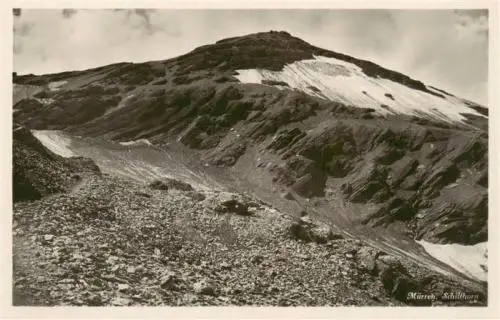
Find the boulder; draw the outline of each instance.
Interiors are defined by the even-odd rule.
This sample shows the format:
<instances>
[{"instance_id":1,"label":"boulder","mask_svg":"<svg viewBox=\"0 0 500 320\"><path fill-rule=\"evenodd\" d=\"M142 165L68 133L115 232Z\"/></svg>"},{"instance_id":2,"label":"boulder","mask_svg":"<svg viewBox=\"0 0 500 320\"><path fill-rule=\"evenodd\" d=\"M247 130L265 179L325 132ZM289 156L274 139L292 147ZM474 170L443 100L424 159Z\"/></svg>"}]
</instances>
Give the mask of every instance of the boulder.
<instances>
[{"instance_id":1,"label":"boulder","mask_svg":"<svg viewBox=\"0 0 500 320\"><path fill-rule=\"evenodd\" d=\"M421 290L419 283L411 276L406 268L397 257L387 255L381 255L376 261L376 267L378 271L378 275L387 293L397 300L404 302L406 302L409 292L417 292Z\"/></svg>"},{"instance_id":2,"label":"boulder","mask_svg":"<svg viewBox=\"0 0 500 320\"><path fill-rule=\"evenodd\" d=\"M156 180L150 183L149 186L152 189L160 190L164 190L165 191L170 189L184 191L192 191L194 190L190 184L176 179L169 178L165 178L161 180Z\"/></svg>"},{"instance_id":3,"label":"boulder","mask_svg":"<svg viewBox=\"0 0 500 320\"><path fill-rule=\"evenodd\" d=\"M202 280L198 282L197 282L193 285L193 289L196 294L206 295L215 296L217 295L214 287L209 280Z\"/></svg>"},{"instance_id":4,"label":"boulder","mask_svg":"<svg viewBox=\"0 0 500 320\"><path fill-rule=\"evenodd\" d=\"M362 270L367 272L372 275L378 275L379 271L377 267L377 258L382 255L385 255L385 253L381 251L368 246L362 246L357 252L358 268Z\"/></svg>"},{"instance_id":5,"label":"boulder","mask_svg":"<svg viewBox=\"0 0 500 320\"><path fill-rule=\"evenodd\" d=\"M168 271L164 273L160 279L160 284L161 288L171 290L176 289L179 280L175 273L171 271Z\"/></svg>"},{"instance_id":6,"label":"boulder","mask_svg":"<svg viewBox=\"0 0 500 320\"><path fill-rule=\"evenodd\" d=\"M298 221L294 223L290 226L289 231L291 235L294 239L301 240L307 242L313 242L321 244L327 243L330 240L334 240L338 239L338 235L334 234L329 226L323 223L318 222L314 222L306 216L302 216Z\"/></svg>"},{"instance_id":7,"label":"boulder","mask_svg":"<svg viewBox=\"0 0 500 320\"><path fill-rule=\"evenodd\" d=\"M215 209L216 212L223 213L234 213L238 215L247 216L249 216L253 214L252 212L248 210L249 208L248 204L247 204L235 199L229 199L219 203Z\"/></svg>"}]
</instances>

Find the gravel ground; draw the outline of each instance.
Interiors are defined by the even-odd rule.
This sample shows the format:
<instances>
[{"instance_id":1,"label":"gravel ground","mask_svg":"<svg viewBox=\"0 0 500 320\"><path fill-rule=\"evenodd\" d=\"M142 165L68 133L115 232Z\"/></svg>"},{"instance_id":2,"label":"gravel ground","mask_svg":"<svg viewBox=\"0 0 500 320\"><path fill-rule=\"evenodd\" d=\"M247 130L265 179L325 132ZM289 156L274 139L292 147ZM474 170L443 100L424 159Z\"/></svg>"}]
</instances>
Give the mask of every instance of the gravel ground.
<instances>
[{"instance_id":1,"label":"gravel ground","mask_svg":"<svg viewBox=\"0 0 500 320\"><path fill-rule=\"evenodd\" d=\"M14 305L161 306L215 306L234 305L293 306L405 305L388 292L378 277L362 270L354 255L365 245L360 240L332 237L323 241L304 241L290 235L291 226L298 222L262 203L241 195L212 191L183 191L166 187L162 190L109 177L96 175L87 177L70 192L52 195L36 201L14 203Z\"/></svg>"}]
</instances>

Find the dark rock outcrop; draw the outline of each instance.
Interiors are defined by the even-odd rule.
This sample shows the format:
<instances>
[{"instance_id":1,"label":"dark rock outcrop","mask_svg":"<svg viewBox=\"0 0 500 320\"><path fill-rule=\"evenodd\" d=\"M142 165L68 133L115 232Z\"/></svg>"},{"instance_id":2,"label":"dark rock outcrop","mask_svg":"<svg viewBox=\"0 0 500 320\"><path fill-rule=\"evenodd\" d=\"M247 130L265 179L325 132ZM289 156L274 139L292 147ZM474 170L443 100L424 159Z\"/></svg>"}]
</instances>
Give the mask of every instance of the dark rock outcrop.
<instances>
[{"instance_id":1,"label":"dark rock outcrop","mask_svg":"<svg viewBox=\"0 0 500 320\"><path fill-rule=\"evenodd\" d=\"M162 190L166 191L167 190L193 191L194 191L193 187L188 183L175 179L169 178L165 178L161 180L156 180L150 183L149 186L151 189Z\"/></svg>"},{"instance_id":2,"label":"dark rock outcrop","mask_svg":"<svg viewBox=\"0 0 500 320\"><path fill-rule=\"evenodd\" d=\"M221 213L232 213L243 216L250 216L254 214L249 210L249 206L248 204L243 202L236 199L230 199L220 203L216 206L215 211Z\"/></svg>"}]
</instances>

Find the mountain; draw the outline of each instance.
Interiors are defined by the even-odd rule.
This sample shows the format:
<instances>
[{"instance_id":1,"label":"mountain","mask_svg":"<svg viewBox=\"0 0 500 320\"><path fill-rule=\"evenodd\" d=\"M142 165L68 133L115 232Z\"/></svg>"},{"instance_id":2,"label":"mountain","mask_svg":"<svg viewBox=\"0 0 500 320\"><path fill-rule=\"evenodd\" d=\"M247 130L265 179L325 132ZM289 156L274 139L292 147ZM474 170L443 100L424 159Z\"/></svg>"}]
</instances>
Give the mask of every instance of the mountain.
<instances>
[{"instance_id":1,"label":"mountain","mask_svg":"<svg viewBox=\"0 0 500 320\"><path fill-rule=\"evenodd\" d=\"M220 190L245 194L295 219L308 219L327 225L350 239L357 239L375 248L468 283L477 290L477 283L485 284L485 244L488 238L488 115L487 108L368 61L315 47L285 32L270 31L222 40L169 60L140 63L121 63L88 70L44 75L14 75L14 121L31 130L44 145L92 159L106 176L119 178L128 183L143 184L168 177L189 183L199 190ZM475 245L479 262L469 267L466 254L453 263L449 259L450 249L466 252Z\"/></svg>"}]
</instances>

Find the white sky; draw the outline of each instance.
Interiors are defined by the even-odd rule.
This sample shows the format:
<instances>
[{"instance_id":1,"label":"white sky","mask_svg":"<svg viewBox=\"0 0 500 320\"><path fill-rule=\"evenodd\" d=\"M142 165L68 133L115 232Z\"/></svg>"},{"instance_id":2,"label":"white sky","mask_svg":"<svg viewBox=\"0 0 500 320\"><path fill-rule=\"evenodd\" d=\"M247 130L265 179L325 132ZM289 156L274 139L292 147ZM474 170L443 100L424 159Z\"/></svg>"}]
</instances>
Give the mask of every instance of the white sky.
<instances>
[{"instance_id":1,"label":"white sky","mask_svg":"<svg viewBox=\"0 0 500 320\"><path fill-rule=\"evenodd\" d=\"M198 46L209 44L224 38L256 32L274 30L284 30L314 45L368 60L406 74L418 80L483 104L487 104L488 54L488 17L486 11L420 10L120 10L82 10L74 11L29 9L14 18L14 70L21 74L28 73L39 74L96 67L116 62L131 61L136 62L171 58L190 51Z\"/></svg>"}]
</instances>

